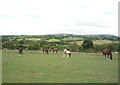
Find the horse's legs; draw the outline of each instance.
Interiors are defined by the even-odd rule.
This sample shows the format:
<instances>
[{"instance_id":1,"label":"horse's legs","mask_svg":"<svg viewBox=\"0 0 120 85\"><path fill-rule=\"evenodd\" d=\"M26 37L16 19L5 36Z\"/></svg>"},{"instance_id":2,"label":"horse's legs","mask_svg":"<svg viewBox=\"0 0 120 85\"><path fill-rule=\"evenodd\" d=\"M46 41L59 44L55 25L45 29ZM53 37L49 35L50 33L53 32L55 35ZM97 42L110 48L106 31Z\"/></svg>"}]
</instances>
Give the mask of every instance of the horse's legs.
<instances>
[{"instance_id":1,"label":"horse's legs","mask_svg":"<svg viewBox=\"0 0 120 85\"><path fill-rule=\"evenodd\" d=\"M71 53L69 53L69 57L71 57Z\"/></svg>"},{"instance_id":2,"label":"horse's legs","mask_svg":"<svg viewBox=\"0 0 120 85\"><path fill-rule=\"evenodd\" d=\"M104 54L105 56L106 59L106 54Z\"/></svg>"},{"instance_id":3,"label":"horse's legs","mask_svg":"<svg viewBox=\"0 0 120 85\"><path fill-rule=\"evenodd\" d=\"M111 61L112 60L112 56L110 56Z\"/></svg>"},{"instance_id":4,"label":"horse's legs","mask_svg":"<svg viewBox=\"0 0 120 85\"><path fill-rule=\"evenodd\" d=\"M68 57L68 54L65 55Z\"/></svg>"},{"instance_id":5,"label":"horse's legs","mask_svg":"<svg viewBox=\"0 0 120 85\"><path fill-rule=\"evenodd\" d=\"M47 53L48 55L48 51L46 51Z\"/></svg>"},{"instance_id":6,"label":"horse's legs","mask_svg":"<svg viewBox=\"0 0 120 85\"><path fill-rule=\"evenodd\" d=\"M21 51L21 55L23 52L24 51Z\"/></svg>"},{"instance_id":7,"label":"horse's legs","mask_svg":"<svg viewBox=\"0 0 120 85\"><path fill-rule=\"evenodd\" d=\"M65 54L68 56L66 57L69 57L69 53Z\"/></svg>"},{"instance_id":8,"label":"horse's legs","mask_svg":"<svg viewBox=\"0 0 120 85\"><path fill-rule=\"evenodd\" d=\"M69 53L67 53L67 57L70 57L72 55Z\"/></svg>"},{"instance_id":9,"label":"horse's legs","mask_svg":"<svg viewBox=\"0 0 120 85\"><path fill-rule=\"evenodd\" d=\"M107 58L109 58L109 54L107 54Z\"/></svg>"},{"instance_id":10,"label":"horse's legs","mask_svg":"<svg viewBox=\"0 0 120 85\"><path fill-rule=\"evenodd\" d=\"M112 54L110 54L110 58L112 61Z\"/></svg>"}]
</instances>

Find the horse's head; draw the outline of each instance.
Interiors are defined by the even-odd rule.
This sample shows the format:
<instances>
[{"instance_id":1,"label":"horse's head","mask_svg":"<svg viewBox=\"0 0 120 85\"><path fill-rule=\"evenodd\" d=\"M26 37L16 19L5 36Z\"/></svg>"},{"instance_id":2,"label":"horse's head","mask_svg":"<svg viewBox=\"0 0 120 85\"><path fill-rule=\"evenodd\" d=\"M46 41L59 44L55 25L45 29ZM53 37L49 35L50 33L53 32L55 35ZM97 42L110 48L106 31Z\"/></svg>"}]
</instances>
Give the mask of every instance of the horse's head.
<instances>
[{"instance_id":1,"label":"horse's head","mask_svg":"<svg viewBox=\"0 0 120 85\"><path fill-rule=\"evenodd\" d=\"M110 53L110 57L112 57L112 53Z\"/></svg>"},{"instance_id":2,"label":"horse's head","mask_svg":"<svg viewBox=\"0 0 120 85\"><path fill-rule=\"evenodd\" d=\"M67 51L67 49L64 49L64 53L68 52Z\"/></svg>"}]
</instances>

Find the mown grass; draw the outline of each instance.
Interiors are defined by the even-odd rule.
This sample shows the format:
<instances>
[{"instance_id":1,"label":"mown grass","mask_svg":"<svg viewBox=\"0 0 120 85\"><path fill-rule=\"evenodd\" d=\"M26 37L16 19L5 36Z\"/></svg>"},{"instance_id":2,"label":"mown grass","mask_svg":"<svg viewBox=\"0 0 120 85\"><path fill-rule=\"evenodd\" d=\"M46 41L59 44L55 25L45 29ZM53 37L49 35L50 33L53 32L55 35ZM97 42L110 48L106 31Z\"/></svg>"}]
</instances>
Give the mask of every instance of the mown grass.
<instances>
[{"instance_id":1,"label":"mown grass","mask_svg":"<svg viewBox=\"0 0 120 85\"><path fill-rule=\"evenodd\" d=\"M51 54L53 53L46 55L48 54L38 53L25 53L21 55L16 52L8 51L7 52L3 51L2 57L3 57L2 61L3 65L2 74L3 78L2 82L5 83L117 83L118 81L118 57L117 55L113 55L113 60L107 60L100 54L94 54L76 53L72 53L72 57L68 58L62 56L62 53L56 54Z\"/></svg>"}]
</instances>

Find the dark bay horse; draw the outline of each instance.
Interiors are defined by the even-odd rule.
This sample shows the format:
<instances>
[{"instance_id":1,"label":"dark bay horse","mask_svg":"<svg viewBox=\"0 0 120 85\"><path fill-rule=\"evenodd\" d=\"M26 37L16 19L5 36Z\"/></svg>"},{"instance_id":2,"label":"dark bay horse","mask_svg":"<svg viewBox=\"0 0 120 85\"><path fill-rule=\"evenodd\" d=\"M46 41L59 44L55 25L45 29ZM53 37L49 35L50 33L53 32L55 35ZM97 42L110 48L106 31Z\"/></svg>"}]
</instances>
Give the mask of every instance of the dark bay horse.
<instances>
[{"instance_id":1,"label":"dark bay horse","mask_svg":"<svg viewBox=\"0 0 120 85\"><path fill-rule=\"evenodd\" d=\"M22 54L23 52L23 50L21 46L19 49L19 54Z\"/></svg>"},{"instance_id":2,"label":"dark bay horse","mask_svg":"<svg viewBox=\"0 0 120 85\"><path fill-rule=\"evenodd\" d=\"M104 48L103 53L105 55L105 59L107 54L107 58L110 58L112 61L112 52L110 50L106 49L105 50Z\"/></svg>"},{"instance_id":3,"label":"dark bay horse","mask_svg":"<svg viewBox=\"0 0 120 85\"><path fill-rule=\"evenodd\" d=\"M43 53L44 53L48 54L49 52L49 50L47 49L43 49Z\"/></svg>"}]
</instances>

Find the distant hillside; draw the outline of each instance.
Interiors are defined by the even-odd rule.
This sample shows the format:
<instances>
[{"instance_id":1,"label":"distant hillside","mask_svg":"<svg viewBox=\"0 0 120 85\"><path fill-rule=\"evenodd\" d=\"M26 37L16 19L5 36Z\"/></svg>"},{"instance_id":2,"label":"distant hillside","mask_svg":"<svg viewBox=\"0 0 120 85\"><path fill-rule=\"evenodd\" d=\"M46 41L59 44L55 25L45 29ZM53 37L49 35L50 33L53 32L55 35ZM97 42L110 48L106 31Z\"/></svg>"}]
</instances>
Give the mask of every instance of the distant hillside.
<instances>
[{"instance_id":1,"label":"distant hillside","mask_svg":"<svg viewBox=\"0 0 120 85\"><path fill-rule=\"evenodd\" d=\"M45 40L54 39L66 39L71 40L69 39L77 40L75 39L80 40L78 39L82 40L86 39L97 40L110 40L117 41L118 39L118 37L114 35L108 34L98 34L84 35L79 35L71 34L62 33L58 34L54 34L42 35L7 35L5 36L5 35L1 37L6 37L13 38L13 37L18 38L44 38Z\"/></svg>"},{"instance_id":2,"label":"distant hillside","mask_svg":"<svg viewBox=\"0 0 120 85\"><path fill-rule=\"evenodd\" d=\"M90 39L95 40L106 39L111 40L115 40L115 41L119 38L117 36L110 34L96 34L86 35L82 35L68 34L63 33L59 34L54 34L54 36L59 37L57 36L62 36L60 37L65 36L68 38L71 37L75 38L73 37L79 38Z\"/></svg>"}]
</instances>

